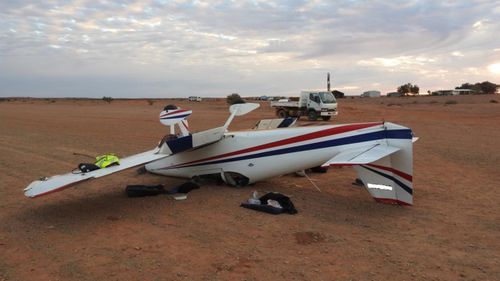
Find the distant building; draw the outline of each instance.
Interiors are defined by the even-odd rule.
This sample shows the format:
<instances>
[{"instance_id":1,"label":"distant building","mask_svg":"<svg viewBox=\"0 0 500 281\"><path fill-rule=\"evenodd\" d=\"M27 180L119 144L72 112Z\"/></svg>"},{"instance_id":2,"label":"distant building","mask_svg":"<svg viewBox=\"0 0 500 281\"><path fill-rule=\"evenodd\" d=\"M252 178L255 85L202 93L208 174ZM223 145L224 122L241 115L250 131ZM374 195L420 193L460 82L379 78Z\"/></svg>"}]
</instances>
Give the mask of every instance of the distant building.
<instances>
[{"instance_id":1,"label":"distant building","mask_svg":"<svg viewBox=\"0 0 500 281\"><path fill-rule=\"evenodd\" d=\"M470 89L456 89L453 91L458 92L459 95L466 95L473 94L477 94L477 91Z\"/></svg>"},{"instance_id":2,"label":"distant building","mask_svg":"<svg viewBox=\"0 0 500 281\"><path fill-rule=\"evenodd\" d=\"M381 92L379 91L371 90L373 91L367 91L362 94L361 93L361 97L379 97L381 96Z\"/></svg>"},{"instance_id":3,"label":"distant building","mask_svg":"<svg viewBox=\"0 0 500 281\"><path fill-rule=\"evenodd\" d=\"M452 89L450 90L440 90L430 93L433 95L443 96L456 95L463 95L476 94L477 92L473 90L469 89Z\"/></svg>"},{"instance_id":4,"label":"distant building","mask_svg":"<svg viewBox=\"0 0 500 281\"><path fill-rule=\"evenodd\" d=\"M397 92L389 92L391 93L387 93L386 96L389 97L401 97L402 95L401 93Z\"/></svg>"}]
</instances>

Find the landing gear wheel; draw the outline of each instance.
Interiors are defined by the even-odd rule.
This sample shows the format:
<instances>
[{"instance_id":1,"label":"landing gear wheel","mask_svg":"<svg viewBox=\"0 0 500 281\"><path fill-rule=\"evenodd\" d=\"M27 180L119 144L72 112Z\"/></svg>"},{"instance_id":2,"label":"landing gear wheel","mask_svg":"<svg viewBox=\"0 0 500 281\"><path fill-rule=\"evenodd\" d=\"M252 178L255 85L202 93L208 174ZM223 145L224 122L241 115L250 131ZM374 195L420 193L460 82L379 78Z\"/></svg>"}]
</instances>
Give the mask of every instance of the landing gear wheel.
<instances>
[{"instance_id":1,"label":"landing gear wheel","mask_svg":"<svg viewBox=\"0 0 500 281\"><path fill-rule=\"evenodd\" d=\"M284 110L282 109L277 111L277 116L281 118L286 118L288 117L288 113Z\"/></svg>"},{"instance_id":2,"label":"landing gear wheel","mask_svg":"<svg viewBox=\"0 0 500 281\"><path fill-rule=\"evenodd\" d=\"M308 116L308 120L311 121L316 121L318 117L318 115L316 111L309 111Z\"/></svg>"},{"instance_id":3,"label":"landing gear wheel","mask_svg":"<svg viewBox=\"0 0 500 281\"><path fill-rule=\"evenodd\" d=\"M323 116L321 117L323 121L329 121L331 118L331 116Z\"/></svg>"}]
</instances>

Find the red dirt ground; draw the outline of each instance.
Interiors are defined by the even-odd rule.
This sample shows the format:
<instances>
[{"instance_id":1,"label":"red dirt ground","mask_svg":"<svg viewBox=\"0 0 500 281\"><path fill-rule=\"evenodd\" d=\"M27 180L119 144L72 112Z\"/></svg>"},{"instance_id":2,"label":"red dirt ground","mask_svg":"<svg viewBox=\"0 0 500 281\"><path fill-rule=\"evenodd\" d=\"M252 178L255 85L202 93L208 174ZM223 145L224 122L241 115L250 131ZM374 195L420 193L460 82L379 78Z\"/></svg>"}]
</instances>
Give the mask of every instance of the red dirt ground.
<instances>
[{"instance_id":1,"label":"red dirt ground","mask_svg":"<svg viewBox=\"0 0 500 281\"><path fill-rule=\"evenodd\" d=\"M93 155L110 152L123 156L137 153L154 147L167 130L156 119L164 104L171 103L195 110L188 122L195 131L222 125L228 115L225 101L204 101L198 104L179 101L157 101L151 105L145 100L103 102L99 100L22 100L0 102L0 280L500 280L500 197L497 190L500 182L500 103L500 96L494 96L345 99L339 101L339 116L328 123L342 123L386 120L411 127L420 139L414 146L414 206L406 207L375 203L365 189L351 185L355 175L351 168L330 169L328 173L310 175L323 192L318 191L304 178L286 175L243 188L209 185L191 192L186 201L175 201L168 197L126 198L123 188L128 184L178 184L184 180L148 175L137 175L133 169L37 199L24 198L22 189L37 178L69 171L78 163L89 161L85 157L73 155L73 151ZM299 214L274 216L238 207L251 195L252 189L260 192L277 191L291 196ZM232 129L250 129L260 118L273 118L274 112L264 101L261 108L234 121Z\"/></svg>"}]
</instances>

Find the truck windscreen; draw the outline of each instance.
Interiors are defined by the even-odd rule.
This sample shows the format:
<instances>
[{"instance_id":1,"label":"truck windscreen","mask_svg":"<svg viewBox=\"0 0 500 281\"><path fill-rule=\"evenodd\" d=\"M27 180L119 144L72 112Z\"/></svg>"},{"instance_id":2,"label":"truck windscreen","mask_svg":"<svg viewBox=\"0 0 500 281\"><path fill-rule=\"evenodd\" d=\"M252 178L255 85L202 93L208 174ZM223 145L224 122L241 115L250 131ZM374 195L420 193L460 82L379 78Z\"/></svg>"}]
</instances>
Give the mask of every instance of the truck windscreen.
<instances>
[{"instance_id":1,"label":"truck windscreen","mask_svg":"<svg viewBox=\"0 0 500 281\"><path fill-rule=\"evenodd\" d=\"M324 103L336 103L336 100L333 94L329 92L319 92L321 99L323 102Z\"/></svg>"}]
</instances>

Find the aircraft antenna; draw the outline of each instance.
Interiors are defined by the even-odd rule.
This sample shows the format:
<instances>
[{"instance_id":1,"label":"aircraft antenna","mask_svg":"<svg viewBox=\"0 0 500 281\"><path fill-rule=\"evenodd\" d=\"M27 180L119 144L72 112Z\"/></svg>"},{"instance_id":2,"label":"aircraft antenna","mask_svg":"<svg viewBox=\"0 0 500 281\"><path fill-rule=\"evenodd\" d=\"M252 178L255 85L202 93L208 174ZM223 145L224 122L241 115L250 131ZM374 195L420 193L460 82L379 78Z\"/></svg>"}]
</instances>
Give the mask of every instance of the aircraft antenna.
<instances>
[{"instance_id":1,"label":"aircraft antenna","mask_svg":"<svg viewBox=\"0 0 500 281\"><path fill-rule=\"evenodd\" d=\"M330 87L330 74L328 71L327 76L327 90L329 93L331 88Z\"/></svg>"}]
</instances>

